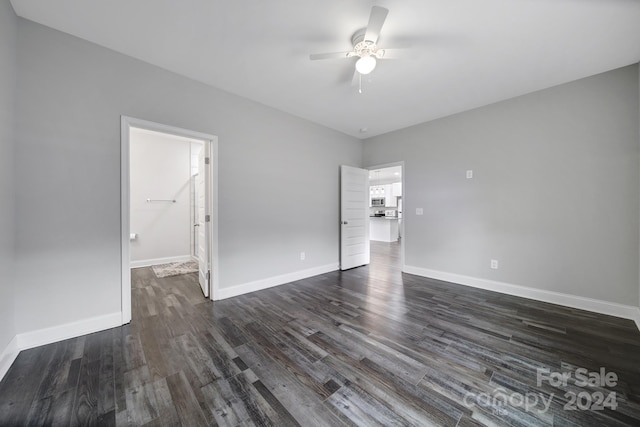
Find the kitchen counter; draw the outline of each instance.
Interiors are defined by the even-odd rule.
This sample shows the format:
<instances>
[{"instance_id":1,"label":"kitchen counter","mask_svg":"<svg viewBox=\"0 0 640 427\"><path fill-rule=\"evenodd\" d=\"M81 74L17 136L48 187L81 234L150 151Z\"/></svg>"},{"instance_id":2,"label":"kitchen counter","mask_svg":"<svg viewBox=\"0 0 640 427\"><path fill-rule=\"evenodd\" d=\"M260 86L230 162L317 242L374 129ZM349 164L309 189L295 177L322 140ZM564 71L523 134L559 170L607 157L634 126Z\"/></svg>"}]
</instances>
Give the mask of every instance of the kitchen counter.
<instances>
[{"instance_id":1,"label":"kitchen counter","mask_svg":"<svg viewBox=\"0 0 640 427\"><path fill-rule=\"evenodd\" d=\"M398 217L378 217L372 216L370 219L370 240L388 242L396 242L398 239Z\"/></svg>"}]
</instances>

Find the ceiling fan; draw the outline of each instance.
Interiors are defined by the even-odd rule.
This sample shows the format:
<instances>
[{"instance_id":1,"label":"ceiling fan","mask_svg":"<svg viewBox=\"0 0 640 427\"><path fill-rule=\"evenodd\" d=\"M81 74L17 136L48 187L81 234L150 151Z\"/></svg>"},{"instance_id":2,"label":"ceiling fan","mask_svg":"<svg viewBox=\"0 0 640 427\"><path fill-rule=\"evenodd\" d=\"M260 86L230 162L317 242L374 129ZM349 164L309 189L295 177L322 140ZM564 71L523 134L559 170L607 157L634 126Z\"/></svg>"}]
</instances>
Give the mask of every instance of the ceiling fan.
<instances>
[{"instance_id":1,"label":"ceiling fan","mask_svg":"<svg viewBox=\"0 0 640 427\"><path fill-rule=\"evenodd\" d=\"M309 55L311 60L350 58L357 57L358 59L355 65L355 71L354 78L359 76L361 81L361 75L366 75L372 72L376 66L377 60L392 57L393 49L384 49L378 48L377 43L383 25L389 12L388 9L378 6L373 6L370 15L367 27L359 30L354 33L351 40L353 45L353 50L345 52L341 52L314 54Z\"/></svg>"}]
</instances>

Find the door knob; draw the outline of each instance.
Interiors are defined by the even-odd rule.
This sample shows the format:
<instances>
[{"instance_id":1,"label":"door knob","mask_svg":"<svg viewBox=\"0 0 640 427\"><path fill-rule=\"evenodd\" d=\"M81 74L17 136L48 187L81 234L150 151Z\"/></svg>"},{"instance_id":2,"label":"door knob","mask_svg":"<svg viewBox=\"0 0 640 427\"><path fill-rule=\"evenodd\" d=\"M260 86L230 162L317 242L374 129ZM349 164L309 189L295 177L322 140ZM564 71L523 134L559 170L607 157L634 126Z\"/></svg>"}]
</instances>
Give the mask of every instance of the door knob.
<instances>
[{"instance_id":1,"label":"door knob","mask_svg":"<svg viewBox=\"0 0 640 427\"><path fill-rule=\"evenodd\" d=\"M343 221L342 224L346 225L349 223L347 221Z\"/></svg>"}]
</instances>

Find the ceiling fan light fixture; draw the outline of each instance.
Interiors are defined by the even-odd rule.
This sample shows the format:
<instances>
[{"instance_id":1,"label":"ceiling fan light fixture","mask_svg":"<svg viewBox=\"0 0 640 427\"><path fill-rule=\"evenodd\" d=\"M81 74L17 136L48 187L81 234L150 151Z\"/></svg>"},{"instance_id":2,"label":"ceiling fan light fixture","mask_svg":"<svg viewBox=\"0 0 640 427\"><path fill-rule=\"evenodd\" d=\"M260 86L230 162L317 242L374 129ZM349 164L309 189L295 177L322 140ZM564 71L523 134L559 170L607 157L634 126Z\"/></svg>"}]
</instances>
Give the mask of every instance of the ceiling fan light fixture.
<instances>
[{"instance_id":1,"label":"ceiling fan light fixture","mask_svg":"<svg viewBox=\"0 0 640 427\"><path fill-rule=\"evenodd\" d=\"M374 56L367 55L359 58L355 65L356 69L360 74L364 75L368 74L373 71L376 66L376 60Z\"/></svg>"}]
</instances>

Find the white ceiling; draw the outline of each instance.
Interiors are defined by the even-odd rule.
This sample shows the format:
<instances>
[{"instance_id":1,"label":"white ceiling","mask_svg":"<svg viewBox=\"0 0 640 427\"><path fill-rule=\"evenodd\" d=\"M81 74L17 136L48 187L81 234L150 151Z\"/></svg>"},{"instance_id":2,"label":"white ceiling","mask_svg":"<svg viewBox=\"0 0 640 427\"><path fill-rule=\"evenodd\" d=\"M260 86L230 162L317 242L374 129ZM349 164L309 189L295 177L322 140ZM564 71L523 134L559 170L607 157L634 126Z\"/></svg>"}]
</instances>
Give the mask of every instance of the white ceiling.
<instances>
[{"instance_id":1,"label":"white ceiling","mask_svg":"<svg viewBox=\"0 0 640 427\"><path fill-rule=\"evenodd\" d=\"M163 0L11 0L18 15L233 93L360 138L369 137L638 62L640 58L640 0L398 0L394 1L334 0ZM385 6L390 11L378 42L379 47L410 46L402 59L382 59L365 84L361 95L351 83L355 58L310 62L308 54L351 50L350 38L355 31L366 26L372 5Z\"/></svg>"},{"instance_id":2,"label":"white ceiling","mask_svg":"<svg viewBox=\"0 0 640 427\"><path fill-rule=\"evenodd\" d=\"M370 170L369 175L369 179L370 185L378 185L397 182L402 182L402 166L393 166L393 167L374 169Z\"/></svg>"}]
</instances>

